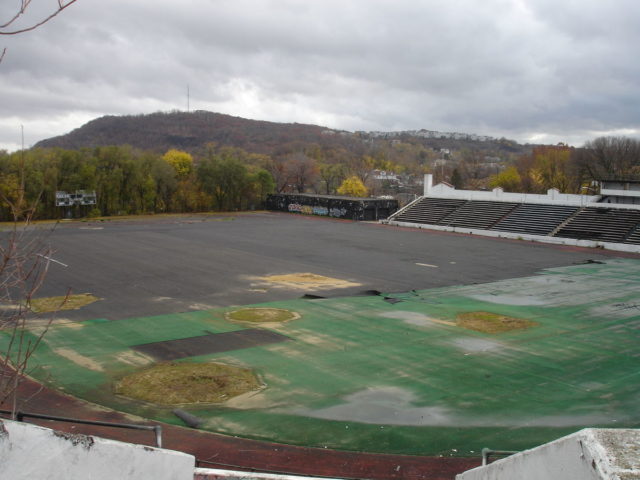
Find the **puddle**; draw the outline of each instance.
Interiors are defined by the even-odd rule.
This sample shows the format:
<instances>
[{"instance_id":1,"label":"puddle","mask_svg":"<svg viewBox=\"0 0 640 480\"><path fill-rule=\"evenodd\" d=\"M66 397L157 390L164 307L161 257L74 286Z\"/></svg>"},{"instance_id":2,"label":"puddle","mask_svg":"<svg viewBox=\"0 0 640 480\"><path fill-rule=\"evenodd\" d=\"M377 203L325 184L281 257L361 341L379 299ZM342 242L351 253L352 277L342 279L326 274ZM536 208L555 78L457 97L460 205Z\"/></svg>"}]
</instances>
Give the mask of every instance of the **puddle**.
<instances>
[{"instance_id":1,"label":"puddle","mask_svg":"<svg viewBox=\"0 0 640 480\"><path fill-rule=\"evenodd\" d=\"M379 425L411 426L488 427L560 427L602 425L614 424L623 420L604 413L576 415L518 416L494 415L469 415L462 411L440 406L414 406L417 397L408 390L397 387L388 386L370 388L346 396L343 403L322 409L310 410L298 410L289 413L321 419Z\"/></svg>"},{"instance_id":2,"label":"puddle","mask_svg":"<svg viewBox=\"0 0 640 480\"><path fill-rule=\"evenodd\" d=\"M346 397L344 403L323 409L297 412L315 418L346 421L369 424L415 426L423 426L447 425L452 422L446 408L437 406L417 407L410 405L415 399L415 395L410 391L396 387L376 387L357 392Z\"/></svg>"}]
</instances>

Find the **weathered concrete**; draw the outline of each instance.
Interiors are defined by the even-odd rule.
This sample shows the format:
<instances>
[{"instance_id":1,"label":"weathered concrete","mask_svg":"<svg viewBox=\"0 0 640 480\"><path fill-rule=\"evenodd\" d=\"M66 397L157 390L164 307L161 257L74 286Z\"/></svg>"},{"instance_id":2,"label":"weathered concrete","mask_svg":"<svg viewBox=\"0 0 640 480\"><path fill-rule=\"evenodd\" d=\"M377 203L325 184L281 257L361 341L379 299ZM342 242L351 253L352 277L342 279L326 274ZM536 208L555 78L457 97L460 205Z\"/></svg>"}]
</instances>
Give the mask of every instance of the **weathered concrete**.
<instances>
[{"instance_id":1,"label":"weathered concrete","mask_svg":"<svg viewBox=\"0 0 640 480\"><path fill-rule=\"evenodd\" d=\"M632 429L586 429L530 450L524 451L486 466L476 468L456 476L456 480L554 480L625 480L640 479L640 430Z\"/></svg>"},{"instance_id":2,"label":"weathered concrete","mask_svg":"<svg viewBox=\"0 0 640 480\"><path fill-rule=\"evenodd\" d=\"M99 480L129 479L136 480L192 480L195 461L193 456L184 453L125 443L86 435L65 433L33 425L6 420L0 420L0 478L9 480L32 479L67 480L71 478Z\"/></svg>"}]
</instances>

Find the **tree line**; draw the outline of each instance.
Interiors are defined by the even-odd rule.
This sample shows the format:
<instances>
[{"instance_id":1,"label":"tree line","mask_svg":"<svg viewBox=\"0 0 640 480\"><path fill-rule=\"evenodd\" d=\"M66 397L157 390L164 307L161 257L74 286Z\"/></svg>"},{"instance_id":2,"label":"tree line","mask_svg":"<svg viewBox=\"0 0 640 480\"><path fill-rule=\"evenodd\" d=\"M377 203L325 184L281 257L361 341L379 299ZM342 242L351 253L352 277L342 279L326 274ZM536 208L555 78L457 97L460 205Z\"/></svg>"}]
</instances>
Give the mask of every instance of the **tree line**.
<instances>
[{"instance_id":1,"label":"tree line","mask_svg":"<svg viewBox=\"0 0 640 480\"><path fill-rule=\"evenodd\" d=\"M38 148L9 153L0 150L0 217L8 221L17 213L32 211L34 218L53 219L68 216L99 216L154 213L181 213L212 210L229 211L261 208L267 195L273 192L309 193L354 196L369 196L405 193L411 197L422 192L420 181L424 173L433 173L436 181L448 181L458 188L476 189L502 187L507 191L534 193L543 193L551 187L567 193L590 193L593 180L612 179L640 179L640 141L623 137L600 137L578 148L562 145L532 147L528 154L503 158L488 155L484 151L469 149L443 152L406 142L390 142L357 152L315 144L297 145L267 155L247 152L241 148L208 144L202 152L194 155L174 148L162 154L123 146L110 146L72 150L57 148ZM96 191L97 205L72 208L55 206L56 191L74 192L78 190ZM393 172L400 182L376 179L375 171Z\"/></svg>"},{"instance_id":2,"label":"tree line","mask_svg":"<svg viewBox=\"0 0 640 480\"><path fill-rule=\"evenodd\" d=\"M490 177L488 184L489 188L502 187L505 191L531 193L545 193L548 189L555 188L564 193L598 193L594 182L611 179L632 180L640 180L640 140L624 137L601 137L587 143L580 149L561 144L554 146L535 146L530 154L521 156L499 173Z\"/></svg>"},{"instance_id":3,"label":"tree line","mask_svg":"<svg viewBox=\"0 0 640 480\"><path fill-rule=\"evenodd\" d=\"M37 219L58 219L69 213L68 207L56 207L56 191L75 192L79 190L96 191L97 205L82 207L82 212L72 212L84 216L100 216L154 213L178 213L215 210L238 210L258 208L274 187L272 175L261 166L266 159L239 149L212 147L206 156L196 161L190 154L177 150L169 150L163 155L138 150L125 146L110 146L91 149L69 150L55 148L26 150L13 153L0 152L0 213L2 220L10 220L27 212Z\"/></svg>"},{"instance_id":4,"label":"tree line","mask_svg":"<svg viewBox=\"0 0 640 480\"><path fill-rule=\"evenodd\" d=\"M274 192L290 192L365 196L379 192L370 175L373 168L404 170L402 166L386 160L384 156L356 155L342 156L331 150L324 150L317 145L308 145L292 151L271 156L263 154L250 153L240 148L209 144L203 153L195 156L185 151L171 149L161 154L125 146L110 146L72 150L59 148L38 148L10 153L0 150L0 219L5 221L28 214L35 219L55 219L67 216L104 216L155 213L181 213L203 211L231 211L261 208L267 195ZM56 207L56 191L74 193L81 190L96 192L97 204L92 206Z\"/></svg>"}]
</instances>

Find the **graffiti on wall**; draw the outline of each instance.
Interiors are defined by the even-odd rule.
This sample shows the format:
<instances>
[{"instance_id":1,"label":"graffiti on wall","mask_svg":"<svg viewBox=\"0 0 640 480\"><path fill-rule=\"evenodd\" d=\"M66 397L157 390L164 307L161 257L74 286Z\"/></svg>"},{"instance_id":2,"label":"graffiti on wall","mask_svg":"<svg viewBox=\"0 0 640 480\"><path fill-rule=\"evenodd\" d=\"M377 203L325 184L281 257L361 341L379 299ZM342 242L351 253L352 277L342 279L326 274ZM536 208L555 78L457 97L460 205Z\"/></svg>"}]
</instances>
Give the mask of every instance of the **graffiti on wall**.
<instances>
[{"instance_id":1,"label":"graffiti on wall","mask_svg":"<svg viewBox=\"0 0 640 480\"><path fill-rule=\"evenodd\" d=\"M352 199L339 198L317 195L319 196L287 194L271 194L267 197L266 205L269 210L284 211L301 214L320 216L327 216L335 218L357 220L375 220L386 217L398 209L397 201L386 199Z\"/></svg>"},{"instance_id":2,"label":"graffiti on wall","mask_svg":"<svg viewBox=\"0 0 640 480\"><path fill-rule=\"evenodd\" d=\"M327 216L329 212L327 208L326 207L318 206L314 206L313 209L313 214L317 215L326 216Z\"/></svg>"},{"instance_id":3,"label":"graffiti on wall","mask_svg":"<svg viewBox=\"0 0 640 480\"><path fill-rule=\"evenodd\" d=\"M347 210L344 208L337 208L335 207L330 209L329 215L333 217L339 218L343 217L347 214Z\"/></svg>"},{"instance_id":4,"label":"graffiti on wall","mask_svg":"<svg viewBox=\"0 0 640 480\"><path fill-rule=\"evenodd\" d=\"M329 210L325 207L319 206L315 206L303 205L296 203L292 203L288 205L288 212L307 214L308 215L313 215L326 216L330 214Z\"/></svg>"}]
</instances>

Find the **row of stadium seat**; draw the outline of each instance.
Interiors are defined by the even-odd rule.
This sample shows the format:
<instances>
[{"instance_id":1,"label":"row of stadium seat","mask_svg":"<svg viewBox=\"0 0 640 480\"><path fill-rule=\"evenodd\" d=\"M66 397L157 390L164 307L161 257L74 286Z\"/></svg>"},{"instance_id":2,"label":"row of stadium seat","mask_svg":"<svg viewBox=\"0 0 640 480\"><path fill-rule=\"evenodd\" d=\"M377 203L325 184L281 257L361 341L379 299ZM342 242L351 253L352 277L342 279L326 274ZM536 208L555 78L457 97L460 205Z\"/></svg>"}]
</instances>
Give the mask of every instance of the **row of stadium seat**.
<instances>
[{"instance_id":1,"label":"row of stadium seat","mask_svg":"<svg viewBox=\"0 0 640 480\"><path fill-rule=\"evenodd\" d=\"M531 204L488 201L479 201L423 197L408 208L401 211L390 219L396 221L476 229L502 231L516 233L602 241L620 243L640 244L640 211L609 208L567 206L546 204Z\"/></svg>"}]
</instances>

